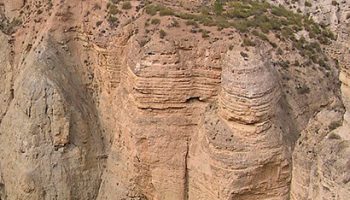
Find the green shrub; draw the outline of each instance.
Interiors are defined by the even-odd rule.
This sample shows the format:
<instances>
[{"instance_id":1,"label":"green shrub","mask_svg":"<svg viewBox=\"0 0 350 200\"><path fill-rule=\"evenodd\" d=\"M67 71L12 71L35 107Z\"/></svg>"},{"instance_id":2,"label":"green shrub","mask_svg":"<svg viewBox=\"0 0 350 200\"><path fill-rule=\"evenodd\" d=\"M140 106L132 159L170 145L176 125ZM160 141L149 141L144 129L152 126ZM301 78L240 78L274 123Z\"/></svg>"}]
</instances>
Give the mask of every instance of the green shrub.
<instances>
[{"instance_id":1,"label":"green shrub","mask_svg":"<svg viewBox=\"0 0 350 200\"><path fill-rule=\"evenodd\" d=\"M139 42L139 43L141 47L145 46L149 41L150 40L144 39Z\"/></svg>"},{"instance_id":2,"label":"green shrub","mask_svg":"<svg viewBox=\"0 0 350 200\"><path fill-rule=\"evenodd\" d=\"M277 44L271 41L269 41L269 43L273 48L277 48L279 46Z\"/></svg>"},{"instance_id":3,"label":"green shrub","mask_svg":"<svg viewBox=\"0 0 350 200\"><path fill-rule=\"evenodd\" d=\"M202 38L208 38L209 36L209 34L210 32L206 30L202 29L198 30L202 33Z\"/></svg>"},{"instance_id":4,"label":"green shrub","mask_svg":"<svg viewBox=\"0 0 350 200\"><path fill-rule=\"evenodd\" d=\"M248 58L249 57L247 53L243 52L240 52L240 55L244 58Z\"/></svg>"},{"instance_id":5,"label":"green shrub","mask_svg":"<svg viewBox=\"0 0 350 200\"><path fill-rule=\"evenodd\" d=\"M312 5L309 1L305 1L305 6L308 7L312 7Z\"/></svg>"},{"instance_id":6,"label":"green shrub","mask_svg":"<svg viewBox=\"0 0 350 200\"><path fill-rule=\"evenodd\" d=\"M120 11L116 5L112 4L108 7L108 10L109 14L114 15L118 14L119 12L120 14Z\"/></svg>"},{"instance_id":7,"label":"green shrub","mask_svg":"<svg viewBox=\"0 0 350 200\"><path fill-rule=\"evenodd\" d=\"M156 18L154 18L151 20L151 24L156 25L160 24L161 20L160 22L160 19Z\"/></svg>"},{"instance_id":8,"label":"green shrub","mask_svg":"<svg viewBox=\"0 0 350 200\"><path fill-rule=\"evenodd\" d=\"M164 37L168 34L163 30L162 29L159 31L160 37L161 38L163 38L161 39L166 38Z\"/></svg>"},{"instance_id":9,"label":"green shrub","mask_svg":"<svg viewBox=\"0 0 350 200\"><path fill-rule=\"evenodd\" d=\"M248 38L244 38L243 41L242 45L245 46L256 46L256 43Z\"/></svg>"},{"instance_id":10,"label":"green shrub","mask_svg":"<svg viewBox=\"0 0 350 200\"><path fill-rule=\"evenodd\" d=\"M231 24L225 17L220 16L218 17L217 17L215 22L216 26L218 26L220 28L228 28L232 26L232 22Z\"/></svg>"},{"instance_id":11,"label":"green shrub","mask_svg":"<svg viewBox=\"0 0 350 200\"><path fill-rule=\"evenodd\" d=\"M299 93L297 94L306 94L310 93L310 88L306 85L304 83L304 85L297 87L296 88L297 92Z\"/></svg>"},{"instance_id":12,"label":"green shrub","mask_svg":"<svg viewBox=\"0 0 350 200\"><path fill-rule=\"evenodd\" d=\"M321 59L318 59L315 63L319 64L319 65L327 70L330 70L330 68L327 64L325 60Z\"/></svg>"},{"instance_id":13,"label":"green shrub","mask_svg":"<svg viewBox=\"0 0 350 200\"><path fill-rule=\"evenodd\" d=\"M172 21L171 27L180 27L180 25L178 21L174 19Z\"/></svg>"},{"instance_id":14,"label":"green shrub","mask_svg":"<svg viewBox=\"0 0 350 200\"><path fill-rule=\"evenodd\" d=\"M336 37L333 32L328 29L324 29L322 32L322 35L332 40L336 40Z\"/></svg>"},{"instance_id":15,"label":"green shrub","mask_svg":"<svg viewBox=\"0 0 350 200\"><path fill-rule=\"evenodd\" d=\"M230 10L226 12L226 16L232 18L242 18L244 19L254 15L254 14L251 10L247 9L241 9L241 10L237 8Z\"/></svg>"},{"instance_id":16,"label":"green shrub","mask_svg":"<svg viewBox=\"0 0 350 200\"><path fill-rule=\"evenodd\" d=\"M193 26L197 28L199 27L198 23L197 22L192 20L188 20L188 22L187 20L185 24L189 26Z\"/></svg>"},{"instance_id":17,"label":"green shrub","mask_svg":"<svg viewBox=\"0 0 350 200\"><path fill-rule=\"evenodd\" d=\"M163 8L159 10L159 15L162 16L170 16L174 15L174 13L171 9L165 8Z\"/></svg>"},{"instance_id":18,"label":"green shrub","mask_svg":"<svg viewBox=\"0 0 350 200\"><path fill-rule=\"evenodd\" d=\"M290 18L292 14L293 13L289 13L292 12L288 10L283 7L279 6L280 7L272 7L271 12L273 15L287 17L285 18Z\"/></svg>"},{"instance_id":19,"label":"green shrub","mask_svg":"<svg viewBox=\"0 0 350 200\"><path fill-rule=\"evenodd\" d=\"M159 11L160 16L168 16L175 15L174 11L171 9L161 5L156 4L158 5L149 4L151 5L147 5L145 9L146 13L153 16L157 14Z\"/></svg>"},{"instance_id":20,"label":"green shrub","mask_svg":"<svg viewBox=\"0 0 350 200\"><path fill-rule=\"evenodd\" d=\"M332 134L331 132L328 136L328 139L333 140L339 140L342 138L337 134L332 132ZM334 130L332 129L330 128L330 130Z\"/></svg>"},{"instance_id":21,"label":"green shrub","mask_svg":"<svg viewBox=\"0 0 350 200\"><path fill-rule=\"evenodd\" d=\"M217 15L221 15L223 11L223 5L222 0L216 0L214 4L214 11Z\"/></svg>"},{"instance_id":22,"label":"green shrub","mask_svg":"<svg viewBox=\"0 0 350 200\"><path fill-rule=\"evenodd\" d=\"M233 23L234 28L235 28L239 31L243 33L245 32L249 32L247 31L250 29L249 22L247 21L237 21Z\"/></svg>"},{"instance_id":23,"label":"green shrub","mask_svg":"<svg viewBox=\"0 0 350 200\"><path fill-rule=\"evenodd\" d=\"M101 6L97 3L95 3L93 9L94 10L100 10L101 8ZM50 0L51 4L52 4L51 0Z\"/></svg>"},{"instance_id":24,"label":"green shrub","mask_svg":"<svg viewBox=\"0 0 350 200\"><path fill-rule=\"evenodd\" d=\"M159 5L154 5L150 4L152 5L147 5L145 9L145 12L148 14L153 16L156 15L159 10Z\"/></svg>"},{"instance_id":25,"label":"green shrub","mask_svg":"<svg viewBox=\"0 0 350 200\"><path fill-rule=\"evenodd\" d=\"M342 125L342 122L340 121L334 121L330 123L328 128L329 128L330 131L334 130Z\"/></svg>"},{"instance_id":26,"label":"green shrub","mask_svg":"<svg viewBox=\"0 0 350 200\"><path fill-rule=\"evenodd\" d=\"M252 34L258 37L262 40L267 41L269 41L268 37L263 33L256 31L258 30L254 30L253 29Z\"/></svg>"},{"instance_id":27,"label":"green shrub","mask_svg":"<svg viewBox=\"0 0 350 200\"><path fill-rule=\"evenodd\" d=\"M5 21L7 20L3 21L0 21L0 31L1 29L4 33L9 35L15 32L16 28L17 27L21 25L22 24L22 20L18 18L14 18L11 22Z\"/></svg>"},{"instance_id":28,"label":"green shrub","mask_svg":"<svg viewBox=\"0 0 350 200\"><path fill-rule=\"evenodd\" d=\"M210 13L210 8L206 6L204 6L200 8L200 13L204 15L209 15Z\"/></svg>"},{"instance_id":29,"label":"green shrub","mask_svg":"<svg viewBox=\"0 0 350 200\"><path fill-rule=\"evenodd\" d=\"M276 53L278 54L276 55L283 55L283 50L280 48L278 48Z\"/></svg>"},{"instance_id":30,"label":"green shrub","mask_svg":"<svg viewBox=\"0 0 350 200\"><path fill-rule=\"evenodd\" d=\"M97 21L96 23L96 27L98 27L104 22L102 21Z\"/></svg>"},{"instance_id":31,"label":"green shrub","mask_svg":"<svg viewBox=\"0 0 350 200\"><path fill-rule=\"evenodd\" d=\"M216 0L211 7L206 6L198 9L198 12L177 12L165 6L151 3L145 7L145 12L150 15L155 15L158 13L162 16L172 16L186 20L186 25L191 25L198 29L200 25L209 26L216 26L219 30L232 27L242 33L246 33L250 32L261 40L268 42L273 47L277 49L278 45L270 41L265 34L272 32L282 41L288 40L292 42L294 47L298 49L299 53L309 59L309 60L322 66L328 67L326 60L319 43L326 45L330 44L331 40L335 40L336 36L323 25L318 24L308 17L291 11L282 6L274 6L264 1L242 0ZM297 40L294 34L305 29L309 33L309 37L313 39L316 43L311 43L305 40ZM245 40L244 45L251 46L254 44ZM313 6L307 1L304 3L308 6ZM160 22L156 22L152 20L151 24L159 24ZM205 32L201 31L205 38L208 34ZM198 30L192 29L195 33Z\"/></svg>"},{"instance_id":32,"label":"green shrub","mask_svg":"<svg viewBox=\"0 0 350 200\"><path fill-rule=\"evenodd\" d=\"M115 26L118 22L118 21L117 17L110 15L109 15L107 19L107 20L110 24L111 26Z\"/></svg>"},{"instance_id":33,"label":"green shrub","mask_svg":"<svg viewBox=\"0 0 350 200\"><path fill-rule=\"evenodd\" d=\"M123 2L122 7L122 9L127 10L131 9L132 7L131 3L129 2L131 1L125 1L127 2Z\"/></svg>"},{"instance_id":34,"label":"green shrub","mask_svg":"<svg viewBox=\"0 0 350 200\"><path fill-rule=\"evenodd\" d=\"M284 68L288 68L290 64L289 61L281 61L276 63L278 64L278 65Z\"/></svg>"},{"instance_id":35,"label":"green shrub","mask_svg":"<svg viewBox=\"0 0 350 200\"><path fill-rule=\"evenodd\" d=\"M120 0L111 0L109 1L113 4L118 4Z\"/></svg>"}]
</instances>

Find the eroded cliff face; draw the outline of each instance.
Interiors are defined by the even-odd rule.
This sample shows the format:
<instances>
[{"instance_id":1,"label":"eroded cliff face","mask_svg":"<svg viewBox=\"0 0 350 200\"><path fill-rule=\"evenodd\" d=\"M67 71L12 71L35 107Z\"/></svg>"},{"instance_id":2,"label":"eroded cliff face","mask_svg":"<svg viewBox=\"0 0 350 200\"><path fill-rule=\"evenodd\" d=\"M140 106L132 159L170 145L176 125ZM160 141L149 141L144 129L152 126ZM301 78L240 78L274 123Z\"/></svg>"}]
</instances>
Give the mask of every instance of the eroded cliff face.
<instances>
[{"instance_id":1,"label":"eroded cliff face","mask_svg":"<svg viewBox=\"0 0 350 200\"><path fill-rule=\"evenodd\" d=\"M310 120L305 130L302 131L301 136L298 140L293 155L293 165L291 191L291 199L349 199L349 181L349 174L345 171L348 171L350 161L348 156L349 150L349 101L349 59L350 39L349 35L350 31L349 26L350 21L349 14L349 1L328 1L312 2L308 7L302 0L297 3L289 6L293 9L309 14L318 22L329 25L337 35L337 40L331 46L325 49L328 55L339 62L340 71L339 78L341 82L341 94L345 109L345 114L343 114L342 109L333 106L322 109ZM280 1L283 4L287 3Z\"/></svg>"},{"instance_id":2,"label":"eroded cliff face","mask_svg":"<svg viewBox=\"0 0 350 200\"><path fill-rule=\"evenodd\" d=\"M0 199L152 199L156 200L237 199L247 200L266 199L348 199L350 193L348 189L349 117L349 67L346 23L340 23L343 31L339 32L338 41L326 49L329 56L339 60L341 88L335 63L330 60L328 70L314 63L286 65L283 61L290 63L307 61L291 44L270 33L267 37L276 44L260 41L255 45L246 46L242 45L247 36L235 30L210 27L203 30L183 19L168 15L151 16L145 12L145 1L130 1L130 9L123 10L121 4L114 16L110 14L115 2L86 0L82 1L5 1L0 1L1 27L5 33L0 32L0 79L3 84L0 88ZM206 4L211 1L163 1L164 5L185 9ZM346 18L346 8L337 22ZM274 45L284 50L278 51ZM338 26L331 26L337 31Z\"/></svg>"}]
</instances>

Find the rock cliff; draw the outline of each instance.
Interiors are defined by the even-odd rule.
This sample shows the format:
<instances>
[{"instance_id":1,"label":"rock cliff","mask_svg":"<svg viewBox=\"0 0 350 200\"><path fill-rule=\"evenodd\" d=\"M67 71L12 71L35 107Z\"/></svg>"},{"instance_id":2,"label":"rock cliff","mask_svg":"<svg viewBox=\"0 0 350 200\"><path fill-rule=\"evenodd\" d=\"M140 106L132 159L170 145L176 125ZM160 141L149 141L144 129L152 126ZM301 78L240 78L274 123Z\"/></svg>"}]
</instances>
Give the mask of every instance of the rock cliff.
<instances>
[{"instance_id":1,"label":"rock cliff","mask_svg":"<svg viewBox=\"0 0 350 200\"><path fill-rule=\"evenodd\" d=\"M305 130L302 131L301 136L298 140L293 155L293 165L291 191L291 199L349 199L349 176L347 172L350 161L347 155L349 151L349 127L348 123L349 117L348 111L349 111L348 101L349 97L348 87L349 77L349 51L350 45L349 30L349 1L327 1L313 2L309 5L300 0L296 5L290 5L290 8L309 15L319 22L330 26L337 34L337 41L325 49L329 57L333 58L339 62L340 73L339 78L341 82L341 97L346 111L343 115L343 108L334 107L334 105L321 109L319 112L315 113L315 117L310 120ZM287 2L278 2L285 5Z\"/></svg>"},{"instance_id":2,"label":"rock cliff","mask_svg":"<svg viewBox=\"0 0 350 200\"><path fill-rule=\"evenodd\" d=\"M269 1L270 3L255 1L187 1L175 0L159 1L49 0L0 0L0 78L2 85L0 89L0 200L73 199L91 199L216 200L227 199L256 200L350 199L349 125L350 118L349 1L325 1L321 3L300 1ZM288 11L281 4L295 12Z\"/></svg>"}]
</instances>

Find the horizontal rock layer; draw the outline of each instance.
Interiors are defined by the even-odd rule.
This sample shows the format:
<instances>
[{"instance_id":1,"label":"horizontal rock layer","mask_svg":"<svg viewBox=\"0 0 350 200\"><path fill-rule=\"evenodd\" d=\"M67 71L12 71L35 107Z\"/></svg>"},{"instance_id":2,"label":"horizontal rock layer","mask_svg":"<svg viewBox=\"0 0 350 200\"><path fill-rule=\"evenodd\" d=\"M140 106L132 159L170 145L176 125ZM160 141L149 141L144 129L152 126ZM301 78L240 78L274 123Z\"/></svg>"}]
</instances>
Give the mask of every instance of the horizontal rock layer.
<instances>
[{"instance_id":1,"label":"horizontal rock layer","mask_svg":"<svg viewBox=\"0 0 350 200\"><path fill-rule=\"evenodd\" d=\"M303 138L311 144L298 146L295 151L292 188L290 192L291 170L291 155L293 144L300 131L320 108L335 109L319 121L333 120L341 123L342 109L337 104L337 88L330 79L334 78L332 72L325 76L320 69L312 71L314 66L282 68L274 64L278 55L266 45L258 43L256 47L241 48L242 37L248 37L232 30L219 30L215 27L200 27L208 30L209 38L200 37L200 31L178 18L179 27L171 26L174 19L170 16L151 16L144 13L138 1L131 1L132 8L128 10L120 9L117 19L112 18L106 1L65 1L53 0L52 5L45 1L22 1L0 2L0 7L5 7L7 17L22 17L23 23L12 36L0 35L0 80L4 83L0 90L0 199L152 199L156 200L203 199L288 199L290 193L294 199L319 198L321 194L330 199L338 192L347 198L347 177L338 174L346 174L348 147L342 140L329 141L323 138L347 138L346 113L344 124L334 135L328 134L329 122L322 124L323 129L322 138L316 142ZM338 60L343 70L341 74L344 103L348 110L348 57L341 53L348 47L342 46L341 50L327 49ZM199 6L210 1L176 1L168 0L167 5ZM311 93L298 96L295 88L303 83L309 83ZM150 24L145 28L147 21L155 18L160 18L160 24ZM297 52L289 49L287 57L300 56ZM307 154L319 143L314 158ZM287 43L278 40L278 45L285 49L289 48ZM304 134L310 137L313 130L310 124ZM161 27L168 34L162 39L159 34ZM346 43L348 36L341 36L338 43ZM316 168L320 173L311 178ZM326 165L336 160L334 165ZM314 187L318 189L308 193Z\"/></svg>"}]
</instances>

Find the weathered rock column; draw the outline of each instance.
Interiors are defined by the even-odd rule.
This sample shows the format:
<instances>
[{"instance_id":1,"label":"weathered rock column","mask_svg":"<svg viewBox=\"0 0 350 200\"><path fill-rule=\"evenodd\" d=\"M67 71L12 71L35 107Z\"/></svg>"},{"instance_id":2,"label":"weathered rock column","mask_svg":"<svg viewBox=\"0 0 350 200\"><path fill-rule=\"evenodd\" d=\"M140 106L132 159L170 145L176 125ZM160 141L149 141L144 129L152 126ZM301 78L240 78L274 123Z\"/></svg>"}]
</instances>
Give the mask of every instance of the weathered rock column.
<instances>
[{"instance_id":1,"label":"weathered rock column","mask_svg":"<svg viewBox=\"0 0 350 200\"><path fill-rule=\"evenodd\" d=\"M249 52L245 55L237 51L229 51L223 61L222 86L217 109L215 105L210 106L204 118L204 128L198 132L198 143L191 146L190 153L189 175L190 179L190 199L245 199L288 199L290 173L290 167L286 150L282 142L282 132L274 122L276 105L280 97L279 85L273 72L265 58L255 51Z\"/></svg>"}]
</instances>

